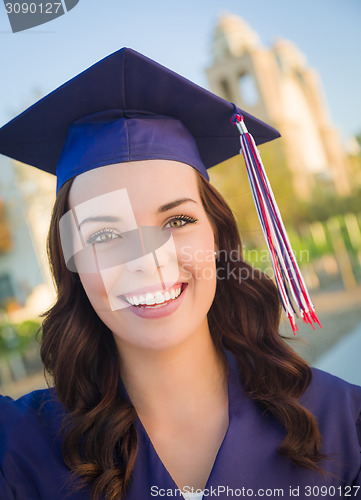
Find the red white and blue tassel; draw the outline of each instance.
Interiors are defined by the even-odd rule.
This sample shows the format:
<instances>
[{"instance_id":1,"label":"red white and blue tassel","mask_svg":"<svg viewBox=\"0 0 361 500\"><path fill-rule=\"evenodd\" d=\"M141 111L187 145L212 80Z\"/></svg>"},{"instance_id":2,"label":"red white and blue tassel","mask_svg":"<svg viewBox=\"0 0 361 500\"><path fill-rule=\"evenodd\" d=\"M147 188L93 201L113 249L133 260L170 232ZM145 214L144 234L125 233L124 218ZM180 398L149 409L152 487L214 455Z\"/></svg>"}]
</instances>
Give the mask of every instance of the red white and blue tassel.
<instances>
[{"instance_id":1,"label":"red white and blue tassel","mask_svg":"<svg viewBox=\"0 0 361 500\"><path fill-rule=\"evenodd\" d=\"M283 307L291 325L294 335L298 329L294 316L295 310L293 304L297 305L299 312L305 323L310 324L314 330L314 323L321 327L301 273L296 260L273 193L253 137L247 130L243 117L236 112L232 117L232 123L236 125L240 133L241 151L245 160L247 173L255 205L270 255L276 282Z\"/></svg>"}]
</instances>

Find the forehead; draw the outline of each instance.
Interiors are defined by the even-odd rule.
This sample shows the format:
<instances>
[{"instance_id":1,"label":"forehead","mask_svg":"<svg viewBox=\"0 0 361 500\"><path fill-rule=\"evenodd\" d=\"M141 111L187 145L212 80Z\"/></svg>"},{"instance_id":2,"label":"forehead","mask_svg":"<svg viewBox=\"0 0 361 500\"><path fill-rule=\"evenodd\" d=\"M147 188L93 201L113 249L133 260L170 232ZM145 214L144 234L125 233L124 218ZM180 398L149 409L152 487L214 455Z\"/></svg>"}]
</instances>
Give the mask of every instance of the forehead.
<instances>
[{"instance_id":1,"label":"forehead","mask_svg":"<svg viewBox=\"0 0 361 500\"><path fill-rule=\"evenodd\" d=\"M147 160L141 161L115 164L97 168L84 173L76 177L73 182L69 195L69 203L70 207L91 199L125 188L132 203L142 204L148 201L167 201L184 196L194 196L199 198L196 172L193 167L183 163L167 160Z\"/></svg>"}]
</instances>

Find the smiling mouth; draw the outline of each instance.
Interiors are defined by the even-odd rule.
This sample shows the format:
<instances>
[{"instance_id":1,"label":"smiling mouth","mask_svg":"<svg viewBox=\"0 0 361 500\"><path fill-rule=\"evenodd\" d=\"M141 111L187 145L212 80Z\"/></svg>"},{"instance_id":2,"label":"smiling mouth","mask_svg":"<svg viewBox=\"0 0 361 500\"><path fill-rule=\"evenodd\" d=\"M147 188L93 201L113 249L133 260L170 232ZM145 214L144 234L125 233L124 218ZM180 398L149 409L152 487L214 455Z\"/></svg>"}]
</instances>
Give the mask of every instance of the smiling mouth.
<instances>
[{"instance_id":1,"label":"smiling mouth","mask_svg":"<svg viewBox=\"0 0 361 500\"><path fill-rule=\"evenodd\" d=\"M188 283L178 283L163 291L159 291L152 293L148 293L150 292L134 295L123 295L122 299L130 305L134 307L141 308L151 309L162 307L176 300L182 293L186 287Z\"/></svg>"}]
</instances>

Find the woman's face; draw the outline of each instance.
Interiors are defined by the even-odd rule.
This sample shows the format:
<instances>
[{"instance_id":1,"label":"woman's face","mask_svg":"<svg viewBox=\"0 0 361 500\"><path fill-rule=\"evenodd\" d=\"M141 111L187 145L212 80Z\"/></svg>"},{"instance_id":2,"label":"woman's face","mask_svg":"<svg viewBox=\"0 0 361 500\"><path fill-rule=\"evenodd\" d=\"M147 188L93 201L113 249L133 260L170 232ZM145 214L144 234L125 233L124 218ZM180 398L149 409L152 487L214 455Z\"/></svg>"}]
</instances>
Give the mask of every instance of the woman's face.
<instances>
[{"instance_id":1,"label":"woman's face","mask_svg":"<svg viewBox=\"0 0 361 500\"><path fill-rule=\"evenodd\" d=\"M92 170L75 178L69 194L69 212L62 218L68 222L61 229L62 242L66 260L73 253L73 266L78 272L85 291L94 309L100 318L111 330L119 348L126 343L144 349L164 349L177 345L194 334L208 332L207 314L213 300L216 286L215 245L213 230L204 210L198 190L196 173L192 167L179 162L164 160L149 160L107 166Z\"/></svg>"}]
</instances>

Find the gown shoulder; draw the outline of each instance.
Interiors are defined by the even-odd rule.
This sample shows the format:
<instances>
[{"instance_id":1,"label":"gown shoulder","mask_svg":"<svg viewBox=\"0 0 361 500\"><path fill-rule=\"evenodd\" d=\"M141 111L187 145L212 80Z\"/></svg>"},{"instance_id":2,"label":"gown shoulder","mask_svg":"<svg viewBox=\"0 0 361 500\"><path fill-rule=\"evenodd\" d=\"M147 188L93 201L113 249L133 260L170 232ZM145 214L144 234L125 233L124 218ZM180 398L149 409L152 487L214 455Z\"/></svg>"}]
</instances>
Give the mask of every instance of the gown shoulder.
<instances>
[{"instance_id":1,"label":"gown shoulder","mask_svg":"<svg viewBox=\"0 0 361 500\"><path fill-rule=\"evenodd\" d=\"M63 460L61 425L66 412L53 389L32 392L16 400L0 395L0 500L43 500L51 499L87 500L91 497L89 489L74 490L70 482L71 472ZM281 485L286 494L290 487L306 488L311 484L321 487L324 483L323 477L295 466L286 458L279 456L277 449L284 433L274 421L265 417L261 409L245 396L235 368L230 364L230 425L223 444L215 460L208 486L228 485L237 488L241 482L255 488L261 486L268 487ZM338 488L354 488L343 492L354 497L361 494L361 467L360 463L361 439L361 387L351 384L318 369L312 369L312 381L299 402L316 417L321 433L323 453L333 458L326 465L326 470L333 476L341 477ZM136 460L133 479L125 500L150 499L151 485L158 484L163 488L175 488L174 483L160 460L147 436L140 433L138 454ZM221 495L221 499L228 497Z\"/></svg>"},{"instance_id":2,"label":"gown shoulder","mask_svg":"<svg viewBox=\"0 0 361 500\"><path fill-rule=\"evenodd\" d=\"M63 460L61 450L61 427L63 418L66 412L57 398L54 389L46 389L32 392L16 400L6 396L0 396L0 482L1 500L25 499L30 500L50 498L58 499L67 497L67 486L62 479L70 473Z\"/></svg>"}]
</instances>

